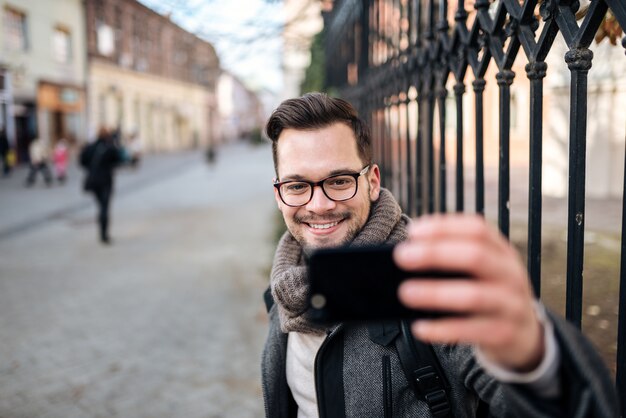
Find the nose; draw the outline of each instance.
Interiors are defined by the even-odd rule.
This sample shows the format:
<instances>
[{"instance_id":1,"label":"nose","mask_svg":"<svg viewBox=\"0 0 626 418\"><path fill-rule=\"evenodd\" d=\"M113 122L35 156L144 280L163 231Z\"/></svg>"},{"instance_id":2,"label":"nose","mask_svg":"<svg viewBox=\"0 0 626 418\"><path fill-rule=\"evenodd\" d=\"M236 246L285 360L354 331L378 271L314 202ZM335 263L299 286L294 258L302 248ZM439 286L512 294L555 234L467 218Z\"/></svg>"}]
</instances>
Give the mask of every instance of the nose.
<instances>
[{"instance_id":1,"label":"nose","mask_svg":"<svg viewBox=\"0 0 626 418\"><path fill-rule=\"evenodd\" d=\"M332 200L327 197L322 189L322 187L318 185L313 188L313 195L310 201L307 203L306 208L309 211L315 213L323 213L332 210L336 207L336 202Z\"/></svg>"}]
</instances>

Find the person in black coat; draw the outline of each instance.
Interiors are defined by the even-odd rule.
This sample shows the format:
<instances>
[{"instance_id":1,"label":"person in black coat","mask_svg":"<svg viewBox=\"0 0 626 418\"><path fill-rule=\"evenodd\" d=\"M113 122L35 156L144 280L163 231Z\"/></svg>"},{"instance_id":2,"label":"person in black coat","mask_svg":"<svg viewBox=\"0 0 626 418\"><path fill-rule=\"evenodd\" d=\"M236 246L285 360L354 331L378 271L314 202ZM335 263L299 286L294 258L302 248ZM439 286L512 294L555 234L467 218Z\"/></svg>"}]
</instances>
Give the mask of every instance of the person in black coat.
<instances>
[{"instance_id":1,"label":"person in black coat","mask_svg":"<svg viewBox=\"0 0 626 418\"><path fill-rule=\"evenodd\" d=\"M109 222L109 210L113 189L114 168L121 162L121 156L119 150L113 143L113 138L105 128L100 128L98 134L97 140L83 149L80 156L80 163L87 171L84 186L85 191L92 192L95 196L98 207L98 216L100 239L102 243L107 244L111 242L108 232Z\"/></svg>"},{"instance_id":2,"label":"person in black coat","mask_svg":"<svg viewBox=\"0 0 626 418\"><path fill-rule=\"evenodd\" d=\"M3 126L0 129L0 160L3 165L2 173L5 178L10 174L11 167L9 163L9 155L10 147L6 130Z\"/></svg>"}]
</instances>

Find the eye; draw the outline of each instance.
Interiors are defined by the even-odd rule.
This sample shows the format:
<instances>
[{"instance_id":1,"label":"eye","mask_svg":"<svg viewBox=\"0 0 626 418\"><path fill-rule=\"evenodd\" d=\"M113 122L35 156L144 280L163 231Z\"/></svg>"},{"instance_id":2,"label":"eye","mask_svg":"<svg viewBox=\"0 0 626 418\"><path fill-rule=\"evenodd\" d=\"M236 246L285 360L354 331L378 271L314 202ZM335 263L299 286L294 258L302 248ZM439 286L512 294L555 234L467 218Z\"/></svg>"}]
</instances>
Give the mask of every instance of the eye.
<instances>
[{"instance_id":1,"label":"eye","mask_svg":"<svg viewBox=\"0 0 626 418\"><path fill-rule=\"evenodd\" d=\"M306 192L310 186L306 183L302 182L291 182L283 185L282 188L283 192L290 194L300 194Z\"/></svg>"},{"instance_id":2,"label":"eye","mask_svg":"<svg viewBox=\"0 0 626 418\"><path fill-rule=\"evenodd\" d=\"M348 176L339 176L341 177L336 177L328 179L325 183L325 185L329 187L338 189L343 188L350 187L354 184L354 180L352 177Z\"/></svg>"}]
</instances>

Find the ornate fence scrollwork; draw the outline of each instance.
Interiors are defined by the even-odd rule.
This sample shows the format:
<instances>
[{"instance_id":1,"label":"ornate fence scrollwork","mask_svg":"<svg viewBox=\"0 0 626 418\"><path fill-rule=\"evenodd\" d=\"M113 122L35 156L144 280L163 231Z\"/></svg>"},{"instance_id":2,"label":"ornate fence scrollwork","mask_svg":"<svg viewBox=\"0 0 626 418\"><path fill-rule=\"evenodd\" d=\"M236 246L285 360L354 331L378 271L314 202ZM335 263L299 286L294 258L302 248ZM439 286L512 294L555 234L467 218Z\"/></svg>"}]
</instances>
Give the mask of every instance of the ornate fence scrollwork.
<instances>
[{"instance_id":1,"label":"ornate fence scrollwork","mask_svg":"<svg viewBox=\"0 0 626 418\"><path fill-rule=\"evenodd\" d=\"M510 173L511 87L520 76L513 71L515 61L522 52L526 61L525 70L529 85L529 124L528 269L536 294L541 293L541 259L543 120L544 79L549 70L546 59L558 35L562 36L568 49L564 59L570 73L568 214L566 316L575 326L581 327L584 246L588 76L593 61L592 42L607 38L615 45L626 27L626 2L622 0L585 0L583 6L576 0L474 0L438 0L335 0L332 11L325 15L327 67L327 83L353 102L368 119L373 131L375 156L381 164L383 183L398 196L405 210L413 216L437 211L466 211L464 188L465 119L469 117L464 108L464 96L474 95L475 181L475 212L485 214L484 95L487 84L496 82L499 94L498 223L501 232L508 237L510 226ZM626 392L626 224L623 220L618 330L616 383L620 394ZM448 208L446 137L447 100L454 101L456 133L454 208ZM494 80L484 79L491 62L498 68ZM412 135L411 119L417 119L417 131ZM621 207L626 221L626 193ZM466 76L471 71L471 87ZM626 49L626 36L620 45Z\"/></svg>"}]
</instances>

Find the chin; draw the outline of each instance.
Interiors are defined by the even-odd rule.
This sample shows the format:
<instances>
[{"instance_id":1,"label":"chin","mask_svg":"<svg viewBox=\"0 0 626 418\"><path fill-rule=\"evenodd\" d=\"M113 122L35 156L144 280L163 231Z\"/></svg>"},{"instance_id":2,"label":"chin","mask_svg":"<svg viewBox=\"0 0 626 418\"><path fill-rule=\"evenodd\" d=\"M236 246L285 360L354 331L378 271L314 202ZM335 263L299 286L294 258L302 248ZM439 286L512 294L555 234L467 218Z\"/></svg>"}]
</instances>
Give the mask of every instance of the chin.
<instances>
[{"instance_id":1,"label":"chin","mask_svg":"<svg viewBox=\"0 0 626 418\"><path fill-rule=\"evenodd\" d=\"M340 246L345 244L350 241L345 237L333 237L329 236L325 237L321 236L311 236L303 231L294 230L290 230L291 233L301 246L307 249L313 250L318 249L324 248L328 248Z\"/></svg>"},{"instance_id":2,"label":"chin","mask_svg":"<svg viewBox=\"0 0 626 418\"><path fill-rule=\"evenodd\" d=\"M340 240L324 238L318 238L314 239L305 240L304 246L309 247L307 248L313 249L328 248L342 246L345 242L345 240Z\"/></svg>"},{"instance_id":3,"label":"chin","mask_svg":"<svg viewBox=\"0 0 626 418\"><path fill-rule=\"evenodd\" d=\"M356 235L356 233L350 230L340 236L310 236L305 238L301 236L302 240L296 236L296 238L302 245L311 249L327 248L343 246L349 244L353 240Z\"/></svg>"}]
</instances>

